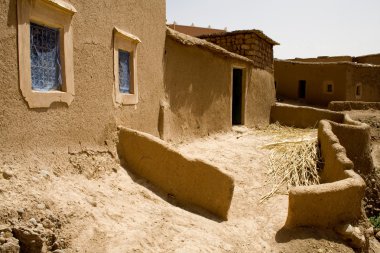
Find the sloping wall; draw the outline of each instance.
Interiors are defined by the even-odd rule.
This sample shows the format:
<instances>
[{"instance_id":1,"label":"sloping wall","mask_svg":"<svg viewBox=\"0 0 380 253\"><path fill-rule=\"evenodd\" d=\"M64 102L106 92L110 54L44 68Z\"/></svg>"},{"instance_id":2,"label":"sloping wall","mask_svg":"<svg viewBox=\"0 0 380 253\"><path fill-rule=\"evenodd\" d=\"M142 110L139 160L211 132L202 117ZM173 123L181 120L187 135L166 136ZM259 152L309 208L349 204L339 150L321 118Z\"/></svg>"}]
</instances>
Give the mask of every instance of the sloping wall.
<instances>
[{"instance_id":1,"label":"sloping wall","mask_svg":"<svg viewBox=\"0 0 380 253\"><path fill-rule=\"evenodd\" d=\"M234 185L233 179L218 168L211 165L203 161L191 159L170 148L161 140L153 136L125 128L121 128L119 134L118 152L120 157L124 162L124 166L129 170L146 179L169 195L173 199L181 204L198 206L207 210L223 219L227 219L228 213L233 195Z\"/></svg>"},{"instance_id":2,"label":"sloping wall","mask_svg":"<svg viewBox=\"0 0 380 253\"><path fill-rule=\"evenodd\" d=\"M0 86L2 90L0 94L0 124L1 152L22 152L26 150L33 152L44 150L67 151L67 147L71 145L104 145L105 140L109 139L111 134L116 131L116 126L120 124L153 134L158 135L157 129L160 99L164 97L163 80L163 68L162 57L164 53L166 8L164 0L139 1L129 0L69 1L77 10L72 22L73 32L75 97L69 108L58 103L53 105L48 109L29 109L19 90L17 55L17 21L16 0L6 0L0 2L0 54L2 59L0 63ZM113 47L112 34L114 25L139 37L142 42L138 48L138 60L139 103L135 106L126 106L115 108L112 95L114 89L113 62Z\"/></svg>"}]
</instances>

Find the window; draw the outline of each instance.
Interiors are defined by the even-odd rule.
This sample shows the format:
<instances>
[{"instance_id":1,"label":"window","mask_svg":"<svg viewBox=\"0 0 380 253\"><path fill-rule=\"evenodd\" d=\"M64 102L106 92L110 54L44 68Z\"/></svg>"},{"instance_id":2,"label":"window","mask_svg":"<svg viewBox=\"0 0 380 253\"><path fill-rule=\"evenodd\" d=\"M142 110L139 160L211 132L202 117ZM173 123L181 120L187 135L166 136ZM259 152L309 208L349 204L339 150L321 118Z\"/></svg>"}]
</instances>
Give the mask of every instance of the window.
<instances>
[{"instance_id":1,"label":"window","mask_svg":"<svg viewBox=\"0 0 380 253\"><path fill-rule=\"evenodd\" d=\"M72 33L71 20L76 11L74 7L68 3L62 0L18 0L17 4L18 18L18 42L20 89L23 96L30 108L48 108L53 102L61 102L70 105L74 97L73 56Z\"/></svg>"},{"instance_id":2,"label":"window","mask_svg":"<svg viewBox=\"0 0 380 253\"><path fill-rule=\"evenodd\" d=\"M114 86L114 101L116 105L133 105L138 103L138 92L137 69L137 45L141 42L140 39L133 35L121 30L117 28L114 28L114 73L115 79Z\"/></svg>"},{"instance_id":3,"label":"window","mask_svg":"<svg viewBox=\"0 0 380 253\"><path fill-rule=\"evenodd\" d=\"M130 95L130 53L126 51L120 50L119 51L119 91L122 93L129 93Z\"/></svg>"},{"instance_id":4,"label":"window","mask_svg":"<svg viewBox=\"0 0 380 253\"><path fill-rule=\"evenodd\" d=\"M359 83L357 85L356 83L355 96L357 99L360 99L362 95L362 85L363 84Z\"/></svg>"},{"instance_id":5,"label":"window","mask_svg":"<svg viewBox=\"0 0 380 253\"><path fill-rule=\"evenodd\" d=\"M61 69L61 65L59 49L59 29L50 28L32 23L30 23L30 44L31 72L32 90L40 91L61 90L62 86Z\"/></svg>"},{"instance_id":6,"label":"window","mask_svg":"<svg viewBox=\"0 0 380 253\"><path fill-rule=\"evenodd\" d=\"M327 91L328 93L332 93L333 91L333 85L331 84L327 84Z\"/></svg>"},{"instance_id":7,"label":"window","mask_svg":"<svg viewBox=\"0 0 380 253\"><path fill-rule=\"evenodd\" d=\"M334 92L334 82L332 81L324 81L323 84L323 90L325 94L333 94Z\"/></svg>"}]
</instances>

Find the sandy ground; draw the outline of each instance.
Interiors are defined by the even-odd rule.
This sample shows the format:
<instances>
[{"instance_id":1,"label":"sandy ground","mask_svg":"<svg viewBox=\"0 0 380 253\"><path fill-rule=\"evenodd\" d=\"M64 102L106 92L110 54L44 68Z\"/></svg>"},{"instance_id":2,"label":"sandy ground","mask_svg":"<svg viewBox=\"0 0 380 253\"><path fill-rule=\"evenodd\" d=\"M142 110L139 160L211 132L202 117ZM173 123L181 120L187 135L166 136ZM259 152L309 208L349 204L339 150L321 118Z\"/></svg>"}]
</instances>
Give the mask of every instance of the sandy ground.
<instances>
[{"instance_id":1,"label":"sandy ground","mask_svg":"<svg viewBox=\"0 0 380 253\"><path fill-rule=\"evenodd\" d=\"M7 171L5 179L0 176L0 224L11 224L30 226L32 217L39 223L45 224L48 218L53 224L48 231L52 232L64 252L86 252L90 253L123 252L311 252L355 252L339 239L332 231L307 229L287 230L283 228L286 219L287 207L287 195L277 195L262 204L259 203L259 198L270 190L270 185L266 184L266 174L269 151L262 146L282 140L279 136L264 131L241 128L236 128L234 131L215 135L188 143L171 144L188 155L201 158L226 169L235 179L235 189L228 222L222 222L213 217L187 211L170 203L159 191L143 180L135 177L118 165L114 152L89 150L63 155L24 154L20 156L13 154L3 154L1 171ZM316 130L299 130L294 139L315 137Z\"/></svg>"}]
</instances>

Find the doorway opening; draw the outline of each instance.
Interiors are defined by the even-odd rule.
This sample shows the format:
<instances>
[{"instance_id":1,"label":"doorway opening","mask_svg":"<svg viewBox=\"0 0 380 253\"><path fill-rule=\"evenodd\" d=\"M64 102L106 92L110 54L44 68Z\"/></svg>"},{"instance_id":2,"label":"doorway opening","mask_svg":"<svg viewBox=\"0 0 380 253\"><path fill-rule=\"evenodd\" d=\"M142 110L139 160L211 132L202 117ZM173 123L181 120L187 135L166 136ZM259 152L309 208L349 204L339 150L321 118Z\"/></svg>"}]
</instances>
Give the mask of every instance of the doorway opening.
<instances>
[{"instance_id":1,"label":"doorway opening","mask_svg":"<svg viewBox=\"0 0 380 253\"><path fill-rule=\"evenodd\" d=\"M306 81L304 80L299 80L298 93L298 98L303 99L305 99L306 93Z\"/></svg>"},{"instance_id":2,"label":"doorway opening","mask_svg":"<svg viewBox=\"0 0 380 253\"><path fill-rule=\"evenodd\" d=\"M239 125L243 124L243 69L239 69L235 68L233 70L233 81L232 102L232 125Z\"/></svg>"}]
</instances>

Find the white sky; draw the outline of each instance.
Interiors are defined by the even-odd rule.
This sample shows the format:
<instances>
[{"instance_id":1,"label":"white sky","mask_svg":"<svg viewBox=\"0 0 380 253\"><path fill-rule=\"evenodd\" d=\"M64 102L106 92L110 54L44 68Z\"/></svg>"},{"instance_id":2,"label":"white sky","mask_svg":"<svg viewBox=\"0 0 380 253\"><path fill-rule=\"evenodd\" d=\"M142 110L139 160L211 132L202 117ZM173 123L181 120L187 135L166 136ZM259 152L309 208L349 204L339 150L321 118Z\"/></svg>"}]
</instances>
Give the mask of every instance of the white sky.
<instances>
[{"instance_id":1,"label":"white sky","mask_svg":"<svg viewBox=\"0 0 380 253\"><path fill-rule=\"evenodd\" d=\"M311 57L333 55L349 55L356 56L376 53L380 53L380 0L167 0L167 23L177 22L182 25L189 25L193 23L197 26L218 28L223 29L227 27L228 31L247 29L260 29L267 35L281 44L274 49L275 57L281 59L299 57Z\"/></svg>"}]
</instances>

